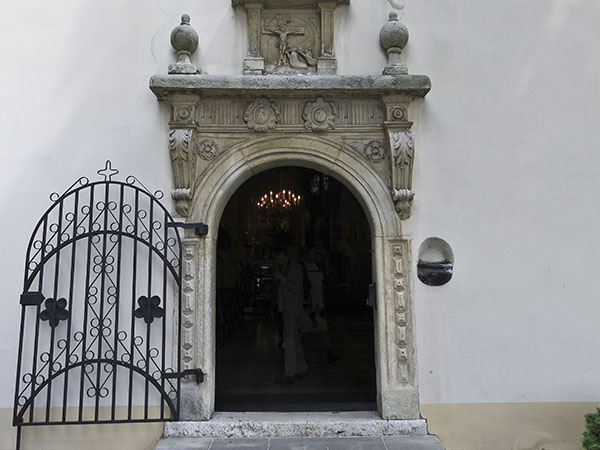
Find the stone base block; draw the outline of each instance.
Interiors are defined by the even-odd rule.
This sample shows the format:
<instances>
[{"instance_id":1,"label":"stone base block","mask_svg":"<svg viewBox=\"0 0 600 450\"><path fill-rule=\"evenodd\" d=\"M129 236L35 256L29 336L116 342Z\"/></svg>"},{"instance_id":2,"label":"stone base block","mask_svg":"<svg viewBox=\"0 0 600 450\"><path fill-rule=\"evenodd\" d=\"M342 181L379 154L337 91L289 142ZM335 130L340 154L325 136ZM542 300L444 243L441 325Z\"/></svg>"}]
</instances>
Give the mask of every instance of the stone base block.
<instances>
[{"instance_id":1,"label":"stone base block","mask_svg":"<svg viewBox=\"0 0 600 450\"><path fill-rule=\"evenodd\" d=\"M245 75L263 75L265 66L264 58L260 57L261 58L246 58L245 57L243 67Z\"/></svg>"},{"instance_id":2,"label":"stone base block","mask_svg":"<svg viewBox=\"0 0 600 450\"><path fill-rule=\"evenodd\" d=\"M336 75L337 71L337 60L334 58L318 58L317 67L317 73L320 75Z\"/></svg>"},{"instance_id":3,"label":"stone base block","mask_svg":"<svg viewBox=\"0 0 600 450\"><path fill-rule=\"evenodd\" d=\"M198 74L198 69L195 64L187 63L175 63L169 65L168 70L168 74Z\"/></svg>"},{"instance_id":4,"label":"stone base block","mask_svg":"<svg viewBox=\"0 0 600 450\"><path fill-rule=\"evenodd\" d=\"M215 413L211 421L199 422L168 422L165 426L165 437L200 437L255 438L282 437L308 437L321 438L351 436L397 436L401 435L420 436L428 435L426 421L422 419L412 420L384 420L375 412L306 413L267 413L249 412L247 413Z\"/></svg>"}]
</instances>

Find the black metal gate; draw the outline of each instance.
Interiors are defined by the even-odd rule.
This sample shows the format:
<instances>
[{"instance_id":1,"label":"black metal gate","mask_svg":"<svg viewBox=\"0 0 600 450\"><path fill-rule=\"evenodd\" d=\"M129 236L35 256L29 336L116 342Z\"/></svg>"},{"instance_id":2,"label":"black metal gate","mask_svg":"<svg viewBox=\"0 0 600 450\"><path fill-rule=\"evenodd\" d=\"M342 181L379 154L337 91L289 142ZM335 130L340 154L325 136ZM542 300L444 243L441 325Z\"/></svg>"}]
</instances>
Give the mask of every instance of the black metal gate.
<instances>
[{"instance_id":1,"label":"black metal gate","mask_svg":"<svg viewBox=\"0 0 600 450\"><path fill-rule=\"evenodd\" d=\"M62 195L51 194L52 204L35 227L27 251L23 291L20 301L22 305L13 424L19 427L18 448L21 426L36 425L136 422L177 420L179 416L180 369L181 273L181 241L177 225L161 202L162 192L151 193L133 176L123 182L110 180L117 172L108 161L104 170L98 171L104 181L91 182L83 176Z\"/></svg>"}]
</instances>

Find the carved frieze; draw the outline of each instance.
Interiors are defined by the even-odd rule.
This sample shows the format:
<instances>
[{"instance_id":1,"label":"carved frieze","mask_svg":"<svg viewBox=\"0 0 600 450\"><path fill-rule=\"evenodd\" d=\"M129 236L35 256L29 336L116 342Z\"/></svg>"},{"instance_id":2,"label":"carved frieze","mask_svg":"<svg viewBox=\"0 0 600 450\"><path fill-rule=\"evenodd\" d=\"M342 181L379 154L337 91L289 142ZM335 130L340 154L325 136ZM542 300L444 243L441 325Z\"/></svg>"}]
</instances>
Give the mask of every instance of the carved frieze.
<instances>
[{"instance_id":1,"label":"carved frieze","mask_svg":"<svg viewBox=\"0 0 600 450\"><path fill-rule=\"evenodd\" d=\"M274 129L281 120L281 115L277 105L266 98L258 98L249 105L244 115L244 119L248 127L249 128L255 131L266 131Z\"/></svg>"},{"instance_id":2,"label":"carved frieze","mask_svg":"<svg viewBox=\"0 0 600 450\"><path fill-rule=\"evenodd\" d=\"M303 116L306 129L311 129L314 131L324 131L335 128L335 119L338 113L336 104L332 102L326 102L321 96L315 101L308 101L304 109Z\"/></svg>"},{"instance_id":3,"label":"carved frieze","mask_svg":"<svg viewBox=\"0 0 600 450\"><path fill-rule=\"evenodd\" d=\"M385 152L384 143L381 141L370 141L365 145L363 153L366 158L371 162L375 164L380 163L385 159Z\"/></svg>"}]
</instances>

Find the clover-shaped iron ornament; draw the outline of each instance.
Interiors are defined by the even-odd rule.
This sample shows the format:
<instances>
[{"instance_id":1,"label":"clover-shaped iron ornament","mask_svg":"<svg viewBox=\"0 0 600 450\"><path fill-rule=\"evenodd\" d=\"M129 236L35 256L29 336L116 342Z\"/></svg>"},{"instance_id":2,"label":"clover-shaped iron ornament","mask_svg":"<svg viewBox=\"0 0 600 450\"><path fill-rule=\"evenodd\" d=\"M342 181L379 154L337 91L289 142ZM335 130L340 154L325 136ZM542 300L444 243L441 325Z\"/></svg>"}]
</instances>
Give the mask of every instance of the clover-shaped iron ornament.
<instances>
[{"instance_id":1,"label":"clover-shaped iron ornament","mask_svg":"<svg viewBox=\"0 0 600 450\"><path fill-rule=\"evenodd\" d=\"M44 321L48 321L50 326L54 328L58 325L60 321L67 320L69 317L69 312L66 308L67 302L65 298L60 298L57 300L50 298L46 299L44 304L46 309L40 312L40 319Z\"/></svg>"},{"instance_id":2,"label":"clover-shaped iron ornament","mask_svg":"<svg viewBox=\"0 0 600 450\"><path fill-rule=\"evenodd\" d=\"M161 299L155 295L149 299L145 296L141 296L138 300L139 307L134 312L135 318L143 318L147 324L151 324L155 318L162 318L164 315L164 309L159 306Z\"/></svg>"}]
</instances>

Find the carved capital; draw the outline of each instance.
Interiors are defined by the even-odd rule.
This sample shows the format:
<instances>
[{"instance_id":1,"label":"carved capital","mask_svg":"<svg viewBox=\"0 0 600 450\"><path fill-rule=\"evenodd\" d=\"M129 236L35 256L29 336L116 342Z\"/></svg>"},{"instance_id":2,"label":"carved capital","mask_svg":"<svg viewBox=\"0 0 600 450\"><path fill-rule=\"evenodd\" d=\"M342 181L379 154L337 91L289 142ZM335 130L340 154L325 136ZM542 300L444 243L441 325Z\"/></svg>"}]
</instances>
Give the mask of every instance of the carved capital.
<instances>
[{"instance_id":1,"label":"carved capital","mask_svg":"<svg viewBox=\"0 0 600 450\"><path fill-rule=\"evenodd\" d=\"M326 102L323 98L319 97L316 101L308 101L304 109L303 116L305 123L305 128L315 131L325 131L335 128L335 119L337 116L338 112L336 104L332 102Z\"/></svg>"},{"instance_id":2,"label":"carved capital","mask_svg":"<svg viewBox=\"0 0 600 450\"><path fill-rule=\"evenodd\" d=\"M249 105L244 115L244 119L248 127L249 128L260 132L274 129L281 120L281 115L277 105L266 98L258 98Z\"/></svg>"},{"instance_id":3,"label":"carved capital","mask_svg":"<svg viewBox=\"0 0 600 450\"><path fill-rule=\"evenodd\" d=\"M177 212L184 217L188 217L191 198L190 152L190 147L192 139L193 130L189 128L179 128L177 129L172 129L169 134L169 149L172 166L174 184L174 188L172 192L172 197L175 202L175 207Z\"/></svg>"},{"instance_id":4,"label":"carved capital","mask_svg":"<svg viewBox=\"0 0 600 450\"><path fill-rule=\"evenodd\" d=\"M393 182L392 197L396 211L402 219L410 218L412 203L415 194L412 190L412 178L414 155L414 141L412 131L388 131L392 166L392 178Z\"/></svg>"}]
</instances>

